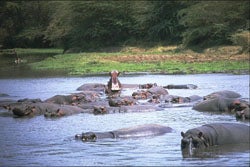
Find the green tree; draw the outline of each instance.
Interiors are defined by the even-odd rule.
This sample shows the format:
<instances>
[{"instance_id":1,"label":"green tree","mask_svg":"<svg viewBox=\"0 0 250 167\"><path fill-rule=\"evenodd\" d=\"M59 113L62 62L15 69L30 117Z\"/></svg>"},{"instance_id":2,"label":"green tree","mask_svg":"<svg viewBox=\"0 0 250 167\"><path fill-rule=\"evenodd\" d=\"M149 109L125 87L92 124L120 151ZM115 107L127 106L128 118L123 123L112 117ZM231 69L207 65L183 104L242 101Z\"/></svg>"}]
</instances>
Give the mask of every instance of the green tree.
<instances>
[{"instance_id":1,"label":"green tree","mask_svg":"<svg viewBox=\"0 0 250 167\"><path fill-rule=\"evenodd\" d=\"M133 24L133 20L131 18L129 14L129 2L125 1L117 2L119 1L72 1L68 2L61 2L53 16L52 20L49 25L47 29L47 33L46 37L59 45L63 45L64 49L67 49L72 47L89 48L113 45L125 40L129 37L129 31Z\"/></svg>"},{"instance_id":2,"label":"green tree","mask_svg":"<svg viewBox=\"0 0 250 167\"><path fill-rule=\"evenodd\" d=\"M15 2L1 1L0 4L0 46L1 44L3 48L11 48L15 46L15 42L14 35L21 30L22 26L23 26L22 17L21 11L20 2Z\"/></svg>"},{"instance_id":3,"label":"green tree","mask_svg":"<svg viewBox=\"0 0 250 167\"><path fill-rule=\"evenodd\" d=\"M180 25L178 21L178 11L186 7L187 3L183 3L182 1L149 1L151 8L150 7L147 16L146 14L145 24L144 22L146 29L146 36L149 40L158 41L163 41L173 43L179 43L177 42L181 40L181 33L182 33L184 29L183 25Z\"/></svg>"},{"instance_id":4,"label":"green tree","mask_svg":"<svg viewBox=\"0 0 250 167\"><path fill-rule=\"evenodd\" d=\"M230 43L229 36L238 29L247 29L247 22L249 22L249 1L203 1L194 4L178 12L180 19L180 24L184 25L187 28L183 34L183 42L184 46L189 47L196 46L201 47L205 47L213 45L228 44Z\"/></svg>"},{"instance_id":5,"label":"green tree","mask_svg":"<svg viewBox=\"0 0 250 167\"><path fill-rule=\"evenodd\" d=\"M48 47L50 42L45 39L44 40L45 35L45 31L49 23L50 19L51 11L52 9L50 3L47 1L31 1L27 2L21 1L22 18L23 26L21 31L16 35L17 45L20 47Z\"/></svg>"}]
</instances>

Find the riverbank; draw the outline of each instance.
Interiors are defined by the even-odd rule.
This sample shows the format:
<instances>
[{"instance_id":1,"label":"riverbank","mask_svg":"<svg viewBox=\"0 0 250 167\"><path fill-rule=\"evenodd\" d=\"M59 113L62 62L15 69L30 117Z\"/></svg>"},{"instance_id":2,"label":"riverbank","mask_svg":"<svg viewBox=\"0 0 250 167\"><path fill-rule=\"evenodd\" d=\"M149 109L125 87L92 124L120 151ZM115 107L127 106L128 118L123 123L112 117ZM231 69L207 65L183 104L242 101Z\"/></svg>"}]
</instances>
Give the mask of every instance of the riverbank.
<instances>
[{"instance_id":1,"label":"riverbank","mask_svg":"<svg viewBox=\"0 0 250 167\"><path fill-rule=\"evenodd\" d=\"M61 49L21 49L17 48L16 50L18 54L22 59L26 59L25 55L34 55L40 53L46 54L47 53L55 55L44 58L38 61L32 62L26 61L27 65L34 71L65 71L69 75L75 76L76 75L98 75L105 74L111 70L116 69L126 74L148 73L165 74L186 74L209 73L234 73L236 74L249 73L249 54L245 53L238 54L241 48L237 46L225 46L215 47L207 49L202 52L196 52L189 50L181 50L175 46L160 46L156 47L148 48L133 47L111 48L97 52L91 52L71 53L63 54Z\"/></svg>"}]
</instances>

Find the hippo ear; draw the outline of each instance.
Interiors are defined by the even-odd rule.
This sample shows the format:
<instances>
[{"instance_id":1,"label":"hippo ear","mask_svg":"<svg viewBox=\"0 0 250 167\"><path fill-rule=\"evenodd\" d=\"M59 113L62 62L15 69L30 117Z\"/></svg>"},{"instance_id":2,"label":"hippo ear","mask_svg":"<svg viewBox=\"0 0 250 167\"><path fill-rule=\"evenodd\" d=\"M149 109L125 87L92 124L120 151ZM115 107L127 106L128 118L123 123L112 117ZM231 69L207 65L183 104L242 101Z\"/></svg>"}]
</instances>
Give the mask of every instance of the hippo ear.
<instances>
[{"instance_id":1,"label":"hippo ear","mask_svg":"<svg viewBox=\"0 0 250 167\"><path fill-rule=\"evenodd\" d=\"M117 76L119 76L121 72L119 72L118 71Z\"/></svg>"},{"instance_id":2,"label":"hippo ear","mask_svg":"<svg viewBox=\"0 0 250 167\"><path fill-rule=\"evenodd\" d=\"M111 72L109 72L109 75L112 76Z\"/></svg>"},{"instance_id":3,"label":"hippo ear","mask_svg":"<svg viewBox=\"0 0 250 167\"><path fill-rule=\"evenodd\" d=\"M181 135L184 139L184 132L181 132Z\"/></svg>"},{"instance_id":4,"label":"hippo ear","mask_svg":"<svg viewBox=\"0 0 250 167\"><path fill-rule=\"evenodd\" d=\"M199 132L198 136L200 139L203 135L203 133L201 132Z\"/></svg>"}]
</instances>

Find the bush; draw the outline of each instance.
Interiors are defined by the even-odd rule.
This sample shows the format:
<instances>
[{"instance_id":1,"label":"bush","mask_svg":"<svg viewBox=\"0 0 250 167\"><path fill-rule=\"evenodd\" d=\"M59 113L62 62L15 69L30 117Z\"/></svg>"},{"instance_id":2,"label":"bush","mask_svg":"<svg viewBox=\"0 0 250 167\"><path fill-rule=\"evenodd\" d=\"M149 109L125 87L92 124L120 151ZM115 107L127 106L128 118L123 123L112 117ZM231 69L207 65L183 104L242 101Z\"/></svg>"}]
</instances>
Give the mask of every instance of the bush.
<instances>
[{"instance_id":1,"label":"bush","mask_svg":"<svg viewBox=\"0 0 250 167\"><path fill-rule=\"evenodd\" d=\"M230 40L234 43L232 44L238 45L242 47L241 53L242 53L246 52L244 53L250 52L250 41L249 36L250 38L250 32L248 31L239 31L235 33L230 36Z\"/></svg>"}]
</instances>

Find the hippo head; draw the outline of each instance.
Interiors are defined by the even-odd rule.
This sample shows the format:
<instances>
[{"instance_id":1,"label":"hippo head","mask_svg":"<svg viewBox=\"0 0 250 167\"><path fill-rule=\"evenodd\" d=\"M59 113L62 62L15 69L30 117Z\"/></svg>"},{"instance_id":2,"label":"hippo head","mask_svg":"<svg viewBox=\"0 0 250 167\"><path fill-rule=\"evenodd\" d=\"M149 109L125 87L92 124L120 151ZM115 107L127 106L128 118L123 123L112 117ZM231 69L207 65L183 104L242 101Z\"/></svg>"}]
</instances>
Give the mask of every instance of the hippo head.
<instances>
[{"instance_id":1,"label":"hippo head","mask_svg":"<svg viewBox=\"0 0 250 167\"><path fill-rule=\"evenodd\" d=\"M59 107L59 109L51 111L47 109L46 108L46 112L44 114L45 117L60 117L65 115L61 109Z\"/></svg>"},{"instance_id":2,"label":"hippo head","mask_svg":"<svg viewBox=\"0 0 250 167\"><path fill-rule=\"evenodd\" d=\"M35 107L28 106L28 107L24 109L18 108L17 107L13 108L12 112L13 112L14 115L21 116L27 116L32 115L35 109Z\"/></svg>"},{"instance_id":3,"label":"hippo head","mask_svg":"<svg viewBox=\"0 0 250 167\"><path fill-rule=\"evenodd\" d=\"M109 74L111 77L111 90L113 91L117 91L121 90L121 88L119 84L118 77L120 73L121 72L116 71L118 70L114 70L109 73Z\"/></svg>"},{"instance_id":4,"label":"hippo head","mask_svg":"<svg viewBox=\"0 0 250 167\"><path fill-rule=\"evenodd\" d=\"M181 141L181 150L183 151L187 151L189 155L192 155L194 151L194 150L198 149L202 149L208 147L209 145L210 144L206 141L204 136L202 132L198 132L200 133L193 135L195 134L185 133L181 132L181 136L183 137Z\"/></svg>"},{"instance_id":5,"label":"hippo head","mask_svg":"<svg viewBox=\"0 0 250 167\"><path fill-rule=\"evenodd\" d=\"M236 119L240 119L245 120L246 119L250 119L250 112L249 108L250 107L246 108L240 111L236 111L235 115L236 117Z\"/></svg>"},{"instance_id":6,"label":"hippo head","mask_svg":"<svg viewBox=\"0 0 250 167\"><path fill-rule=\"evenodd\" d=\"M96 137L95 133L91 132L85 132L87 133L77 134L75 135L75 139L81 140L85 142L90 141L96 141L97 137Z\"/></svg>"}]
</instances>

